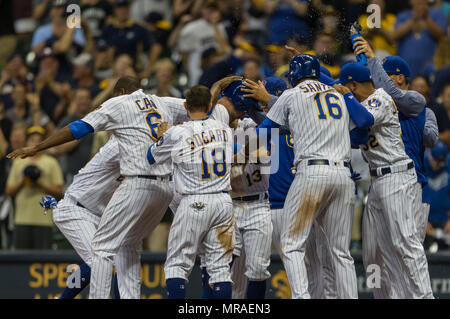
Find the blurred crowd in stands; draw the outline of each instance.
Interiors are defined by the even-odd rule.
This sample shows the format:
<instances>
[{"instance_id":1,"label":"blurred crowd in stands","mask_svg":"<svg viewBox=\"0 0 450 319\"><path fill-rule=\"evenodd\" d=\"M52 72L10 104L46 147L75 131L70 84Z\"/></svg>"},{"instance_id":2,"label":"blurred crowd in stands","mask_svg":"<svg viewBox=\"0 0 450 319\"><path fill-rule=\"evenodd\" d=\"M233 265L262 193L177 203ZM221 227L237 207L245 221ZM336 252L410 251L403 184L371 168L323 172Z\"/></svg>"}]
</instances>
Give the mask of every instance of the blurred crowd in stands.
<instances>
[{"instance_id":1,"label":"blurred crowd in stands","mask_svg":"<svg viewBox=\"0 0 450 319\"><path fill-rule=\"evenodd\" d=\"M408 62L412 69L411 87L424 95L437 118L441 140L450 147L450 2L443 0L411 0L397 1L375 0L94 0L0 0L0 135L0 249L51 249L66 247L61 235L53 226L50 212L45 216L38 203L42 195L49 194L59 199L76 174L109 138L108 133L101 133L51 149L48 153L23 160L8 161L4 155L17 148L37 143L56 130L83 116L110 97L116 80L125 75L139 77L145 93L183 98L186 89L196 84L208 86L228 75L235 74L254 80L261 80L268 76L285 77L290 56L284 46L288 45L306 53L315 55L336 79L342 65L355 59L349 37L349 27L355 20L360 23L378 58L382 59L389 55L400 55ZM448 247L446 240L450 235L449 157L445 148L434 152L427 150L425 161L430 175L430 190L433 194L428 232L432 249ZM153 251L165 251L170 218L169 213L144 248ZM372 28L371 4L379 6L380 28ZM356 248L360 237L355 235Z\"/></svg>"}]
</instances>

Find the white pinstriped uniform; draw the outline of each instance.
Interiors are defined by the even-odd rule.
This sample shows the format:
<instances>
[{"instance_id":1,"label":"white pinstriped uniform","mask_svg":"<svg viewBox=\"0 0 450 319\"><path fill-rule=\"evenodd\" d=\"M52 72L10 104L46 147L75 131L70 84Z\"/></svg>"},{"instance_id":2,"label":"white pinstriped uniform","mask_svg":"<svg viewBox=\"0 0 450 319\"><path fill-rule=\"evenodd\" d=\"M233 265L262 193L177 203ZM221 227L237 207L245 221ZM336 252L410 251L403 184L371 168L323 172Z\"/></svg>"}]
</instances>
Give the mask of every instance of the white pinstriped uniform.
<instances>
[{"instance_id":1,"label":"white pinstriped uniform","mask_svg":"<svg viewBox=\"0 0 450 319\"><path fill-rule=\"evenodd\" d=\"M182 196L170 230L168 251L165 266L165 279L182 278L187 280L194 264L196 255L199 250L204 252L205 265L210 276L210 285L220 282L231 282L229 263L231 262L234 245L234 222L231 199L228 193L230 189L230 173L233 144L231 129L226 125L212 119L206 119L187 122L181 125L173 127L167 131L159 142L151 147L151 152L156 163L167 161L171 159L174 167L174 179L176 191Z\"/></svg>"},{"instance_id":2,"label":"white pinstriped uniform","mask_svg":"<svg viewBox=\"0 0 450 319\"><path fill-rule=\"evenodd\" d=\"M155 130L159 121L166 121L170 124L178 122L177 115L183 107L183 100L145 95L141 89L130 94L113 98L107 101L95 111L88 114L83 120L92 126L95 131L112 131L118 142L120 155L120 171L124 179L113 195L105 210L97 230L92 241L93 255L90 292L90 297L96 299L108 298L111 286L112 260L121 248L128 247L132 253L128 257L134 269L138 269L140 262L138 248L142 244L142 240L151 233L160 221L170 203L173 193L168 182L171 171L170 165L166 163L150 166L146 160L146 156L149 145L156 141L156 135ZM134 298L140 298L140 281L129 283L130 295ZM148 178L151 174L157 180Z\"/></svg>"},{"instance_id":3,"label":"white pinstriped uniform","mask_svg":"<svg viewBox=\"0 0 450 319\"><path fill-rule=\"evenodd\" d=\"M393 298L433 298L425 253L418 235L415 219L415 213L418 209L422 209L420 188L414 168L407 169L406 165L412 161L406 154L401 136L401 129L395 104L390 96L382 88L378 89L362 103L374 117L375 121L369 132L369 144L360 147L368 161L370 168L380 170L384 167L390 167L394 172L380 176L372 176L371 185L367 203L363 218L363 260L365 268L372 264L376 264L381 267L383 272L381 287L373 290L376 298L383 296Z\"/></svg>"},{"instance_id":4,"label":"white pinstriped uniform","mask_svg":"<svg viewBox=\"0 0 450 319\"><path fill-rule=\"evenodd\" d=\"M285 91L270 110L267 117L280 125L288 125L293 136L294 146L294 161L297 171L287 196L282 214L286 214L287 226L281 230L280 243L283 261L291 288L293 298L310 298L305 261L305 252L313 221L322 227L330 248L331 262L335 278L336 293L338 298L357 298L357 284L354 263L349 251L354 205L354 184L350 177L350 171L343 163L350 161L351 151L349 134L352 124L343 97L332 88L313 80L305 80L294 88ZM308 165L308 160L327 159L331 165ZM321 240L317 235L315 240Z\"/></svg>"},{"instance_id":5,"label":"white pinstriped uniform","mask_svg":"<svg viewBox=\"0 0 450 319\"><path fill-rule=\"evenodd\" d=\"M85 167L80 170L67 190L64 197L58 204L57 208L53 210L53 219L55 224L66 237L85 263L91 266L92 262L92 248L91 243L101 218L102 214L114 192L120 184L119 148L116 140L113 135L110 139L88 163ZM130 282L139 281L139 268L134 271L130 271L130 253L127 247L120 249L114 260L118 277L119 291L122 299L130 298L128 287ZM80 203L83 207L76 204Z\"/></svg>"},{"instance_id":6,"label":"white pinstriped uniform","mask_svg":"<svg viewBox=\"0 0 450 319\"><path fill-rule=\"evenodd\" d=\"M233 299L245 299L246 283L247 279L254 281L267 280L270 276L268 269L270 262L272 226L270 211L270 207L267 194L269 181L269 175L261 173L261 164L250 164L234 165L231 171L231 185L232 189L231 196L233 198L249 196L259 196L259 200L247 201L233 200L233 209L235 218L236 230L236 244L233 254L240 257L235 259L232 269L233 289ZM238 126L234 133L235 135L242 134L249 130L253 130L256 125L251 119L247 118L238 122Z\"/></svg>"}]
</instances>

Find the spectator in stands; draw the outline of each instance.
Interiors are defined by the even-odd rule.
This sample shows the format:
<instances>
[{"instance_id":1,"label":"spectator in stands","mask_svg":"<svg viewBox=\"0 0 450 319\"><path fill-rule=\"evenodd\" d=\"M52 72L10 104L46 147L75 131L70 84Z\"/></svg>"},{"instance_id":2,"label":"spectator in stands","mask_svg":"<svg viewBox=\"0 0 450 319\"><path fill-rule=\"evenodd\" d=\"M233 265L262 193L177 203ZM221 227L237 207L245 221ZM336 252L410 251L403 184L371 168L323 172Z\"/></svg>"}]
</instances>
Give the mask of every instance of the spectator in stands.
<instances>
[{"instance_id":1,"label":"spectator in stands","mask_svg":"<svg viewBox=\"0 0 450 319\"><path fill-rule=\"evenodd\" d=\"M51 156L44 154L38 154L30 158L14 160L8 177L6 189L6 194L15 198L15 214L14 247L17 249L50 249L52 242L52 225L53 225L51 213L43 214L39 212L39 202L41 197L48 194L60 199L63 194L63 181L61 169L57 161ZM34 146L43 140L45 131L42 127L32 127L27 130L27 146Z\"/></svg>"},{"instance_id":2,"label":"spectator in stands","mask_svg":"<svg viewBox=\"0 0 450 319\"><path fill-rule=\"evenodd\" d=\"M424 189L431 201L430 207L429 222L427 228L427 235L432 237L437 240L440 249L446 248L450 248L450 187L450 159L447 147L443 142L439 142L431 151L426 152L424 161L425 165L426 174L428 178L428 183Z\"/></svg>"},{"instance_id":3,"label":"spectator in stands","mask_svg":"<svg viewBox=\"0 0 450 319\"><path fill-rule=\"evenodd\" d=\"M57 123L63 114L65 109L65 101L70 98L70 87L69 83L70 78L70 74L59 72L59 62L51 48L45 48L39 56L39 60L40 71L36 78L35 83L36 92L39 96L41 107L43 111L47 114L54 123Z\"/></svg>"},{"instance_id":4,"label":"spectator in stands","mask_svg":"<svg viewBox=\"0 0 450 319\"><path fill-rule=\"evenodd\" d=\"M437 47L435 55L433 59L433 70L434 74L432 74L433 80L433 84L431 92L431 98L434 100L438 98L441 94L444 86L450 82L450 39L448 36L441 39Z\"/></svg>"},{"instance_id":5,"label":"spectator in stands","mask_svg":"<svg viewBox=\"0 0 450 319\"><path fill-rule=\"evenodd\" d=\"M330 71L332 78L337 78L339 75L340 69L339 65L340 59L337 53L337 46L336 39L330 34L325 33L321 32L317 36L314 42L313 47L314 52L317 57L321 63L325 67Z\"/></svg>"},{"instance_id":6,"label":"spectator in stands","mask_svg":"<svg viewBox=\"0 0 450 319\"><path fill-rule=\"evenodd\" d=\"M78 56L72 61L73 67L73 77L71 85L73 89L80 88L85 88L89 90L92 97L94 97L101 92L98 83L94 75L94 61L92 56L87 53L83 53Z\"/></svg>"},{"instance_id":7,"label":"spectator in stands","mask_svg":"<svg viewBox=\"0 0 450 319\"><path fill-rule=\"evenodd\" d=\"M394 14L386 12L386 5L385 0L371 0L369 4L377 5L380 7L381 13L381 20L380 27L376 27L373 23L372 19L368 21L368 14L361 15L358 20L363 29L367 32L366 38L371 41L374 50L376 55L378 51L383 51L383 53L378 53L378 55L382 54L385 56L392 55L396 55L396 51L395 42L393 36L393 32L396 20L396 16Z\"/></svg>"},{"instance_id":8,"label":"spectator in stands","mask_svg":"<svg viewBox=\"0 0 450 319\"><path fill-rule=\"evenodd\" d=\"M198 19L187 24L180 31L178 39L178 47L182 58L183 64L187 70L189 75L189 85L192 86L198 83L202 73L200 66L201 56L205 49L212 47L216 47L220 51L226 51L229 47L224 25L220 23L221 17L215 0L206 0L201 9L202 18Z\"/></svg>"},{"instance_id":9,"label":"spectator in stands","mask_svg":"<svg viewBox=\"0 0 450 319\"><path fill-rule=\"evenodd\" d=\"M2 26L0 29L0 43L3 43L0 47L0 69L4 68L10 55L13 53L16 46L17 41L17 37L15 35L13 16L13 5L12 1L0 1L0 19Z\"/></svg>"},{"instance_id":10,"label":"spectator in stands","mask_svg":"<svg viewBox=\"0 0 450 319\"><path fill-rule=\"evenodd\" d=\"M113 10L111 3L105 0L81 0L81 12L82 16L87 22L92 36L96 39L100 37L102 30L106 23L107 18L112 14Z\"/></svg>"},{"instance_id":11,"label":"spectator in stands","mask_svg":"<svg viewBox=\"0 0 450 319\"><path fill-rule=\"evenodd\" d=\"M138 65L138 59L139 55L138 48L142 44L144 52L149 51L148 58L148 63L155 63L152 59L152 50L154 50L154 40L150 33L142 26L130 18L130 1L126 0L115 0L114 16L108 25L106 25L102 32L101 38L105 40L110 47L110 53L115 57L125 54L129 55L133 61L133 65Z\"/></svg>"},{"instance_id":12,"label":"spectator in stands","mask_svg":"<svg viewBox=\"0 0 450 319\"><path fill-rule=\"evenodd\" d=\"M12 92L16 83L26 83L29 90L31 90L34 78L33 74L29 73L23 59L20 55L13 55L9 60L6 66L1 73L0 82L0 93L1 99L4 104L5 111L9 109L13 106L12 96Z\"/></svg>"},{"instance_id":13,"label":"spectator in stands","mask_svg":"<svg viewBox=\"0 0 450 319\"><path fill-rule=\"evenodd\" d=\"M156 13L161 17L160 20L170 21L172 17L171 5L171 1L151 0L134 0L131 6L131 16L134 20L139 21L143 21L147 17L149 13Z\"/></svg>"},{"instance_id":14,"label":"spectator in stands","mask_svg":"<svg viewBox=\"0 0 450 319\"><path fill-rule=\"evenodd\" d=\"M439 138L448 145L450 146L450 83L445 86L441 95L442 99L442 106L437 106L434 110L437 120L439 132Z\"/></svg>"},{"instance_id":15,"label":"spectator in stands","mask_svg":"<svg viewBox=\"0 0 450 319\"><path fill-rule=\"evenodd\" d=\"M112 66L114 60L111 54L108 53L109 46L105 40L101 39L97 41L97 45L94 58L95 60L94 66L95 72L95 76L96 80L100 82L107 79L112 77L113 73Z\"/></svg>"},{"instance_id":16,"label":"spectator in stands","mask_svg":"<svg viewBox=\"0 0 450 319\"><path fill-rule=\"evenodd\" d=\"M83 139L70 142L53 148L50 152L51 154L60 158L60 164L64 173L64 177L67 184L71 183L74 175L76 175L81 168L84 167L91 158L91 152L93 140L93 134ZM75 92L73 101L69 107L68 115L62 119L58 125L58 129L60 129L74 121L81 119L88 113L91 111L92 103L90 90L82 87L79 87Z\"/></svg>"},{"instance_id":17,"label":"spectator in stands","mask_svg":"<svg viewBox=\"0 0 450 319\"><path fill-rule=\"evenodd\" d=\"M37 54L41 53L44 48L50 46L58 53L62 53L66 52L73 42L80 47L84 47L86 43L85 37L81 28L67 28L65 17L66 15L65 11L68 2L64 0L55 0L50 11L50 23L44 25L38 28L34 33L31 45L32 50ZM50 45L47 41L51 41Z\"/></svg>"},{"instance_id":18,"label":"spectator in stands","mask_svg":"<svg viewBox=\"0 0 450 319\"><path fill-rule=\"evenodd\" d=\"M244 78L252 80L252 81L257 82L261 80L260 69L260 63L259 61L255 59L251 59L251 60L246 61L243 66L243 74Z\"/></svg>"},{"instance_id":19,"label":"spectator in stands","mask_svg":"<svg viewBox=\"0 0 450 319\"><path fill-rule=\"evenodd\" d=\"M287 39L292 36L296 36L300 38L305 42L309 42L311 40L310 29L306 20L306 17L308 9L308 0L265 0L265 6L266 12L270 17L268 35L268 40L270 44L279 43L283 44L286 43Z\"/></svg>"},{"instance_id":20,"label":"spectator in stands","mask_svg":"<svg viewBox=\"0 0 450 319\"><path fill-rule=\"evenodd\" d=\"M408 11L400 13L397 17L393 37L398 43L398 54L407 61L411 68L411 75L414 76L420 73L427 63L432 59L438 42L445 34L447 28L446 19L440 10L435 8L429 8L428 0L410 0L412 9Z\"/></svg>"},{"instance_id":21,"label":"spectator in stands","mask_svg":"<svg viewBox=\"0 0 450 319\"><path fill-rule=\"evenodd\" d=\"M148 91L150 94L154 94L158 96L162 96L182 98L183 94L180 89L173 85L175 69L173 62L170 59L166 58L158 61L154 66L155 70L155 74L156 86L150 88Z\"/></svg>"}]
</instances>

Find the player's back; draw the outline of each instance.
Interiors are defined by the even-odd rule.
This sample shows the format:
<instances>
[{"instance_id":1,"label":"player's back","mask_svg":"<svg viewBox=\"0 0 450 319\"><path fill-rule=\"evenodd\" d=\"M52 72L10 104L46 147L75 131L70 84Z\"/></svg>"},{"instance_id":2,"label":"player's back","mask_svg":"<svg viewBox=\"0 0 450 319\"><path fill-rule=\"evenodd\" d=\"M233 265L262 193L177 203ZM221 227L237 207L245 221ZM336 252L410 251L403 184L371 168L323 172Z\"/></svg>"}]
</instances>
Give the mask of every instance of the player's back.
<instances>
[{"instance_id":1,"label":"player's back","mask_svg":"<svg viewBox=\"0 0 450 319\"><path fill-rule=\"evenodd\" d=\"M308 159L326 159L338 161L350 161L351 149L349 134L350 126L350 119L343 96L331 87L314 80L305 80L295 87L284 92L272 108L268 115L269 118L281 125L288 124L293 137L295 158L294 163L297 165L301 160Z\"/></svg>"},{"instance_id":2,"label":"player's back","mask_svg":"<svg viewBox=\"0 0 450 319\"><path fill-rule=\"evenodd\" d=\"M211 119L201 120L190 121L176 127L173 133L174 137L179 139L172 152L172 158L174 166L174 175L175 187L177 192L184 195L191 194L206 194L211 193L226 192L230 190L230 175L233 150L233 142L231 129L226 125L218 121Z\"/></svg>"},{"instance_id":3,"label":"player's back","mask_svg":"<svg viewBox=\"0 0 450 319\"><path fill-rule=\"evenodd\" d=\"M106 206L120 183L120 166L119 147L115 137L111 136L110 140L106 143L92 159L75 175L72 183L67 189L65 194L71 197L88 209L100 217Z\"/></svg>"},{"instance_id":4,"label":"player's back","mask_svg":"<svg viewBox=\"0 0 450 319\"><path fill-rule=\"evenodd\" d=\"M411 160L406 153L404 144L401 137L402 131L398 115L398 111L392 98L381 88L376 90L365 100L361 103L374 117L374 123L369 130L369 141L367 145L361 146L362 149L371 169L381 167L399 164L405 164Z\"/></svg>"}]
</instances>

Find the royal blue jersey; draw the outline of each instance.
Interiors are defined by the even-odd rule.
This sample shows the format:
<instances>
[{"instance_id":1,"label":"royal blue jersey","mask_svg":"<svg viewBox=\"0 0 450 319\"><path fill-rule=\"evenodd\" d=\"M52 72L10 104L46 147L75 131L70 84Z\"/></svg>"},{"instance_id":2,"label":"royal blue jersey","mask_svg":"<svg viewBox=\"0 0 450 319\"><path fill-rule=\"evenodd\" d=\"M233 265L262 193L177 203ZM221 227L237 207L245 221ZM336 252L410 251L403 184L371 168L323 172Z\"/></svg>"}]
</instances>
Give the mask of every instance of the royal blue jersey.
<instances>
[{"instance_id":1,"label":"royal blue jersey","mask_svg":"<svg viewBox=\"0 0 450 319\"><path fill-rule=\"evenodd\" d=\"M423 136L425 124L426 116L426 108L424 108L422 112L416 117L406 117L400 111L399 116L402 132L402 138L405 146L405 150L407 154L414 162L415 168L419 183L427 183L427 178L425 174L424 167L424 153Z\"/></svg>"},{"instance_id":2,"label":"royal blue jersey","mask_svg":"<svg viewBox=\"0 0 450 319\"><path fill-rule=\"evenodd\" d=\"M428 178L429 182L423 189L424 196L429 198L430 207L429 222L446 222L448 219L448 211L450 211L450 156L447 158L446 165L436 171L433 170L429 164L428 157L426 153L424 163L425 171Z\"/></svg>"},{"instance_id":3,"label":"royal blue jersey","mask_svg":"<svg viewBox=\"0 0 450 319\"><path fill-rule=\"evenodd\" d=\"M292 135L288 134L289 135L279 135L277 140L272 140L273 143L279 143L279 155L278 157L279 163L277 172L271 174L269 181L269 200L272 209L279 209L283 208L289 189L294 179L294 175L291 169L294 165L294 146L293 144ZM276 160L274 157L272 160Z\"/></svg>"}]
</instances>

